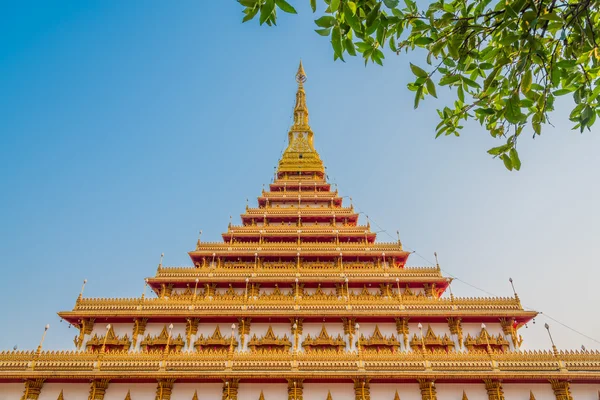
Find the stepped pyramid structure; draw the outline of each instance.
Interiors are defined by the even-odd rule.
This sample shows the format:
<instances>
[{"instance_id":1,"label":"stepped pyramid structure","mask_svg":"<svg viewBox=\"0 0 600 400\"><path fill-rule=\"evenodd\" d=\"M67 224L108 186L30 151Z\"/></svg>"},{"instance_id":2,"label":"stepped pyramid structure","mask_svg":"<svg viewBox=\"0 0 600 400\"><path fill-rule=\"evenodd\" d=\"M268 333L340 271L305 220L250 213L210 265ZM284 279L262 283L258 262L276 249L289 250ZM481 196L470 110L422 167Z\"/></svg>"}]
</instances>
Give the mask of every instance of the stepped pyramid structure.
<instances>
[{"instance_id":1,"label":"stepped pyramid structure","mask_svg":"<svg viewBox=\"0 0 600 400\"><path fill-rule=\"evenodd\" d=\"M77 298L74 309L58 315L78 329L73 351L18 351L0 352L0 399L178 400L183 399L262 400L305 400L482 399L494 400L535 398L560 400L597 399L600 388L600 352L588 351L523 351L519 329L536 316L536 312L524 310L516 293L513 298L462 298L444 294L451 281L442 275L439 267L414 268L406 265L409 255L400 242L380 243L368 223L361 224L358 213L340 197L327 181L323 163L314 146L304 87L306 75L300 63L293 125L288 133L289 141L270 186L260 194L256 208L247 206L238 225L229 225L220 243L199 242L189 254L193 267L164 267L161 262L155 276L145 280L156 296L133 298Z\"/></svg>"}]
</instances>

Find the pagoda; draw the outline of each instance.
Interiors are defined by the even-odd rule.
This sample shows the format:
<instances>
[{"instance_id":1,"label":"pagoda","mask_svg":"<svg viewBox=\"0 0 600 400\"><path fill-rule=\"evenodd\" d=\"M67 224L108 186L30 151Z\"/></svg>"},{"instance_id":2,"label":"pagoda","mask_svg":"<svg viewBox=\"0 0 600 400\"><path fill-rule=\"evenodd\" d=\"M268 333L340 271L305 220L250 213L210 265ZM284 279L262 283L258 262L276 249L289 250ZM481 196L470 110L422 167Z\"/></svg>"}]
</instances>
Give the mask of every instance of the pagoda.
<instances>
[{"instance_id":1,"label":"pagoda","mask_svg":"<svg viewBox=\"0 0 600 400\"><path fill-rule=\"evenodd\" d=\"M303 400L488 399L597 399L600 388L600 353L596 351L523 350L519 329L537 315L534 311L524 310L516 293L511 298L462 298L446 292L452 280L443 276L439 267L408 267L409 254L399 241L380 243L367 222L362 224L352 204L347 204L327 180L323 163L315 148L304 87L306 76L301 63L296 76L297 88L293 122L285 149L271 184L260 193L255 207L246 206L238 226L230 222L219 243L198 241L190 255L192 267L169 267L159 264L155 276L145 279L154 295L135 298L85 298L81 293L71 311L58 312L60 317L78 329L72 351L43 351L42 344L34 351L5 351L0 354L0 399L177 400L187 399L258 400Z\"/></svg>"}]
</instances>

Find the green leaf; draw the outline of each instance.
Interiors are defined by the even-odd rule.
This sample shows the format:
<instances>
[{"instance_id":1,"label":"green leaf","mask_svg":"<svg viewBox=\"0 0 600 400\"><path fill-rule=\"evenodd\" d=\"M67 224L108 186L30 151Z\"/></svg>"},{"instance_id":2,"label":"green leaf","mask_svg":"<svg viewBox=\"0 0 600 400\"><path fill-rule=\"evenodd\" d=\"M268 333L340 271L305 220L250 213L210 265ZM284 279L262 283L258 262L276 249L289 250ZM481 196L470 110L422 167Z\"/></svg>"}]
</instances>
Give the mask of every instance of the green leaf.
<instances>
[{"instance_id":1,"label":"green leaf","mask_svg":"<svg viewBox=\"0 0 600 400\"><path fill-rule=\"evenodd\" d=\"M316 29L315 32L322 36L329 36L330 32L331 32L331 28L325 28L321 29Z\"/></svg>"},{"instance_id":2,"label":"green leaf","mask_svg":"<svg viewBox=\"0 0 600 400\"><path fill-rule=\"evenodd\" d=\"M316 12L316 0L310 0L310 2L311 8L313 13Z\"/></svg>"},{"instance_id":3,"label":"green leaf","mask_svg":"<svg viewBox=\"0 0 600 400\"><path fill-rule=\"evenodd\" d=\"M567 69L573 68L577 66L577 64L576 60L563 60L556 62L556 64L555 65L560 68Z\"/></svg>"},{"instance_id":4,"label":"green leaf","mask_svg":"<svg viewBox=\"0 0 600 400\"><path fill-rule=\"evenodd\" d=\"M562 18L557 15L553 13L549 13L539 17L540 20L545 20L561 22L563 21Z\"/></svg>"},{"instance_id":5,"label":"green leaf","mask_svg":"<svg viewBox=\"0 0 600 400\"><path fill-rule=\"evenodd\" d=\"M414 109L417 109L422 95L423 87L424 86L419 86L419 87L416 92L414 102Z\"/></svg>"},{"instance_id":6,"label":"green leaf","mask_svg":"<svg viewBox=\"0 0 600 400\"><path fill-rule=\"evenodd\" d=\"M351 1L347 1L349 2L345 3L351 11L353 15L356 14L357 7L355 2Z\"/></svg>"},{"instance_id":7,"label":"green leaf","mask_svg":"<svg viewBox=\"0 0 600 400\"><path fill-rule=\"evenodd\" d=\"M243 18L242 23L244 23L254 18L258 12L259 10L259 8L257 7L255 8L250 10L247 15Z\"/></svg>"},{"instance_id":8,"label":"green leaf","mask_svg":"<svg viewBox=\"0 0 600 400\"><path fill-rule=\"evenodd\" d=\"M521 89L523 93L529 92L531 88L532 80L532 73L530 69L527 69L523 75L523 77L521 83Z\"/></svg>"},{"instance_id":9,"label":"green leaf","mask_svg":"<svg viewBox=\"0 0 600 400\"><path fill-rule=\"evenodd\" d=\"M296 14L297 14L297 12L294 7L289 4L286 0L274 0L276 5L283 11L287 13Z\"/></svg>"},{"instance_id":10,"label":"green leaf","mask_svg":"<svg viewBox=\"0 0 600 400\"><path fill-rule=\"evenodd\" d=\"M334 26L336 21L336 19L332 16L322 16L322 17L316 20L315 19L315 24L320 27L323 28L329 28Z\"/></svg>"},{"instance_id":11,"label":"green leaf","mask_svg":"<svg viewBox=\"0 0 600 400\"><path fill-rule=\"evenodd\" d=\"M423 46L431 43L435 40L429 37L418 37L414 42L416 45Z\"/></svg>"},{"instance_id":12,"label":"green leaf","mask_svg":"<svg viewBox=\"0 0 600 400\"><path fill-rule=\"evenodd\" d=\"M576 90L576 88L572 87L567 87L569 88L565 88L554 91L553 94L556 96L561 96L572 92Z\"/></svg>"},{"instance_id":13,"label":"green leaf","mask_svg":"<svg viewBox=\"0 0 600 400\"><path fill-rule=\"evenodd\" d=\"M463 103L464 103L465 99L464 94L464 90L462 86L463 85L459 85L457 89L457 95L459 100Z\"/></svg>"},{"instance_id":14,"label":"green leaf","mask_svg":"<svg viewBox=\"0 0 600 400\"><path fill-rule=\"evenodd\" d=\"M341 31L339 26L335 26L333 29L331 36L331 41L334 52L337 57L343 60L343 54L341 36Z\"/></svg>"},{"instance_id":15,"label":"green leaf","mask_svg":"<svg viewBox=\"0 0 600 400\"><path fill-rule=\"evenodd\" d=\"M238 0L239 3L244 6L249 8L254 7L254 6L257 2L257 0Z\"/></svg>"},{"instance_id":16,"label":"green leaf","mask_svg":"<svg viewBox=\"0 0 600 400\"><path fill-rule=\"evenodd\" d=\"M504 153L509 150L510 146L509 144L506 144L501 146L495 147L487 151L489 153L488 154L492 155L497 156Z\"/></svg>"},{"instance_id":17,"label":"green leaf","mask_svg":"<svg viewBox=\"0 0 600 400\"><path fill-rule=\"evenodd\" d=\"M462 78L463 82L467 84L468 86L479 89L482 87L476 82L463 76Z\"/></svg>"},{"instance_id":18,"label":"green leaf","mask_svg":"<svg viewBox=\"0 0 600 400\"><path fill-rule=\"evenodd\" d=\"M510 171L512 171L513 167L512 161L510 157L508 155L504 154L502 154L501 158L503 161L506 168Z\"/></svg>"},{"instance_id":19,"label":"green leaf","mask_svg":"<svg viewBox=\"0 0 600 400\"><path fill-rule=\"evenodd\" d=\"M337 12L339 8L340 0L331 0L330 3L329 8L332 13Z\"/></svg>"},{"instance_id":20,"label":"green leaf","mask_svg":"<svg viewBox=\"0 0 600 400\"><path fill-rule=\"evenodd\" d=\"M513 147L512 149L511 147L509 154L512 166L516 171L520 170L521 164L521 162L519 158L517 150Z\"/></svg>"},{"instance_id":21,"label":"green leaf","mask_svg":"<svg viewBox=\"0 0 600 400\"><path fill-rule=\"evenodd\" d=\"M415 76L424 78L428 77L428 73L419 67L411 63L410 64L410 68Z\"/></svg>"},{"instance_id":22,"label":"green leaf","mask_svg":"<svg viewBox=\"0 0 600 400\"><path fill-rule=\"evenodd\" d=\"M449 13L453 13L455 12L455 8L450 4L446 3L443 6L443 10Z\"/></svg>"},{"instance_id":23,"label":"green leaf","mask_svg":"<svg viewBox=\"0 0 600 400\"><path fill-rule=\"evenodd\" d=\"M520 99L518 95L514 95L508 99L505 110L505 117L508 122L513 124L517 124L521 121L522 117L521 110L519 106Z\"/></svg>"},{"instance_id":24,"label":"green leaf","mask_svg":"<svg viewBox=\"0 0 600 400\"><path fill-rule=\"evenodd\" d=\"M399 0L383 0L385 5L389 8L392 9L398 6L399 2Z\"/></svg>"},{"instance_id":25,"label":"green leaf","mask_svg":"<svg viewBox=\"0 0 600 400\"><path fill-rule=\"evenodd\" d=\"M356 52L354 44L351 39L347 37L344 42L345 44L346 51L352 56L356 56Z\"/></svg>"},{"instance_id":26,"label":"green leaf","mask_svg":"<svg viewBox=\"0 0 600 400\"><path fill-rule=\"evenodd\" d=\"M434 82L430 79L427 79L425 83L428 91L433 97L437 98L437 95L435 86Z\"/></svg>"},{"instance_id":27,"label":"green leaf","mask_svg":"<svg viewBox=\"0 0 600 400\"><path fill-rule=\"evenodd\" d=\"M267 21L271 16L274 10L275 4L274 0L266 0L265 4L261 7L259 21L261 25Z\"/></svg>"},{"instance_id":28,"label":"green leaf","mask_svg":"<svg viewBox=\"0 0 600 400\"><path fill-rule=\"evenodd\" d=\"M350 4L346 3L343 8L345 20L355 32L359 33L362 31L362 27L360 23L358 18L352 10Z\"/></svg>"},{"instance_id":29,"label":"green leaf","mask_svg":"<svg viewBox=\"0 0 600 400\"><path fill-rule=\"evenodd\" d=\"M359 52L363 53L372 49L372 47L371 45L364 42L357 42L355 44L359 51Z\"/></svg>"}]
</instances>

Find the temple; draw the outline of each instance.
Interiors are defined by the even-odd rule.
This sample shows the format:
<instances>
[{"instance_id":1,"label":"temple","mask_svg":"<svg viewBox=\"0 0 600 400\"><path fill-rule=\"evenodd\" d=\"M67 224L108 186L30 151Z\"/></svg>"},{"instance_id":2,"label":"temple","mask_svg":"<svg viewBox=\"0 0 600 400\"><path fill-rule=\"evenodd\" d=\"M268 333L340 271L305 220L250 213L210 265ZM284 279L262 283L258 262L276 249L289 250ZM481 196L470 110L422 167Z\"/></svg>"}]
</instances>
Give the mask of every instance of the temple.
<instances>
[{"instance_id":1,"label":"temple","mask_svg":"<svg viewBox=\"0 0 600 400\"><path fill-rule=\"evenodd\" d=\"M367 221L361 222L352 204L347 204L328 181L320 155L315 148L305 93L306 75L301 63L296 76L297 86L294 121L288 133L288 145L281 158L271 184L260 193L255 206L246 205L238 226L230 222L219 243L199 242L189 254L192 267L169 267L159 264L155 276L146 279L149 294L136 298L84 298L82 289L73 309L58 315L78 330L72 351L45 351L42 344L33 351L5 351L0 354L0 399L177 400L189 399L256 400L411 400L598 399L600 387L600 352L588 351L524 350L519 331L537 312L524 310L516 293L510 298L456 298L448 288L452 280L443 276L439 267L408 267L409 254L400 242L380 243Z\"/></svg>"}]
</instances>

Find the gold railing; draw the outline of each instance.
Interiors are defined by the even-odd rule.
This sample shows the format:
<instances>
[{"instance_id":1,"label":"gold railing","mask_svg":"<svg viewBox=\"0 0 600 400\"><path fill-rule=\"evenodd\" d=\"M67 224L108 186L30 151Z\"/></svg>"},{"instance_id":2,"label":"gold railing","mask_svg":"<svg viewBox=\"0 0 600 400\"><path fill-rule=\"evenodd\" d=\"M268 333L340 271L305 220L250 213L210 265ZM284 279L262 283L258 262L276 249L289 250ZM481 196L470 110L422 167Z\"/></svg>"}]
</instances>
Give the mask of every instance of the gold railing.
<instances>
[{"instance_id":1,"label":"gold railing","mask_svg":"<svg viewBox=\"0 0 600 400\"><path fill-rule=\"evenodd\" d=\"M73 312L92 311L110 311L116 313L120 311L178 311L193 310L197 313L201 311L237 310L246 309L254 312L263 311L286 313L293 311L300 313L304 311L338 312L350 310L354 312L366 311L396 313L400 311L404 313L441 314L452 312L512 312L524 312L517 298L435 298L422 295L400 296L392 291L390 295L358 293L350 291L350 296L339 295L332 291L325 294L308 294L299 292L297 297L293 289L286 294L269 294L261 293L257 296L252 296L249 285L248 294L224 293L215 293L205 296L203 289L198 289L196 294L182 294L156 298L82 298L78 299Z\"/></svg>"},{"instance_id":2,"label":"gold railing","mask_svg":"<svg viewBox=\"0 0 600 400\"><path fill-rule=\"evenodd\" d=\"M138 374L148 377L149 372L174 375L180 373L202 371L206 374L218 375L234 371L240 374L260 376L266 372L294 373L300 376L327 371L328 375L334 374L342 376L359 372L369 375L401 376L408 374L448 374L455 378L467 379L475 373L497 376L523 376L526 380L553 375L580 377L600 382L600 351L560 351L555 354L547 351L492 353L480 352L471 353L449 352L426 353L416 352L339 352L333 351L294 352L277 351L239 352L195 351L174 353L156 352L118 352L96 353L79 351L51 352L20 351L0 353L0 369L4 378L52 375L53 377L62 376L82 379L84 373L93 374Z\"/></svg>"},{"instance_id":3,"label":"gold railing","mask_svg":"<svg viewBox=\"0 0 600 400\"><path fill-rule=\"evenodd\" d=\"M289 275L295 279L297 273L301 273L301 278L305 278L317 276L331 276L343 281L342 274L350 279L368 276L376 276L384 278L388 281L394 281L397 276L401 282L408 278L433 278L437 280L445 279L441 274L440 270L435 267L425 267L383 268L382 264L370 262L343 262L342 266L337 262L326 261L312 262L301 261L298 266L298 262L262 262L238 262L223 261L220 263L214 262L209 258L205 267L162 267L158 269L156 277L161 278L171 277L175 278L188 277L204 277L211 273L211 276L226 275L242 273L238 276L250 277L254 273L256 277L266 277L276 273Z\"/></svg>"}]
</instances>

